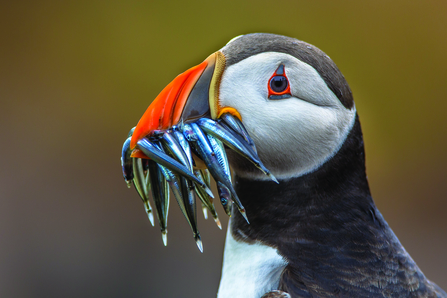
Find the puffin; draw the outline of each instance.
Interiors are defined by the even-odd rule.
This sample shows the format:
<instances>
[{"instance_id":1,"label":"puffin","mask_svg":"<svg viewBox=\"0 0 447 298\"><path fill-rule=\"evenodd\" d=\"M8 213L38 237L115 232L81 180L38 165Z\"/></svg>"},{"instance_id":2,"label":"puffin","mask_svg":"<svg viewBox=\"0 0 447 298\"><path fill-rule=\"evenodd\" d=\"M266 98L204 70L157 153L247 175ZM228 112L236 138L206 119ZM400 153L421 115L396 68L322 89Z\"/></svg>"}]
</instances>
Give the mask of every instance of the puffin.
<instances>
[{"instance_id":1,"label":"puffin","mask_svg":"<svg viewBox=\"0 0 447 298\"><path fill-rule=\"evenodd\" d=\"M200 180L185 172L209 167L220 188L219 197L230 217L226 237L221 278L217 298L330 297L447 297L446 293L434 283L427 279L401 244L377 208L371 195L366 174L363 136L352 93L346 80L333 61L317 47L294 38L269 33L255 33L236 37L201 63L178 76L154 100L130 134L123 148L123 171L127 182L134 180L129 160L138 159L143 161L139 168L156 169L156 164L176 171L177 175L151 175L148 183L156 184L157 178L171 183L171 192L182 198L181 193L186 197L179 204L193 230L197 244L201 250L200 236L196 227L194 199L188 191L195 187L213 197ZM214 137L203 138L201 132L214 133L217 126L225 127L239 135L233 143L222 137L226 156L199 144L217 144ZM167 154L175 151L175 141L169 141L166 132L179 135L177 141L191 147L192 163L176 161ZM166 202L162 198L169 190L153 186L161 194L157 209L162 233L166 233ZM231 169L231 185L220 171L212 171L212 158L227 161ZM251 158L236 150L237 139ZM150 145L158 137L162 145ZM171 181L168 177L187 177ZM151 215L150 207L145 202L147 211Z\"/></svg>"}]
</instances>

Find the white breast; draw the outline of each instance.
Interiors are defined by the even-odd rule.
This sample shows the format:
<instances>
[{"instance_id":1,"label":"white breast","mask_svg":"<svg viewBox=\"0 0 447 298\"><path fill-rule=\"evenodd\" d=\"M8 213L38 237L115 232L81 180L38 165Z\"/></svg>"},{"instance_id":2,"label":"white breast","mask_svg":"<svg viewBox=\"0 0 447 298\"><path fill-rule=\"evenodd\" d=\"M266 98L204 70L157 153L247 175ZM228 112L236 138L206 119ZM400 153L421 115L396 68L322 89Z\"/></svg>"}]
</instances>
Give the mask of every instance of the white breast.
<instances>
[{"instance_id":1,"label":"white breast","mask_svg":"<svg viewBox=\"0 0 447 298\"><path fill-rule=\"evenodd\" d=\"M236 241L232 236L230 231L231 221L227 232L223 263L222 276L217 297L220 298L259 298L265 293L278 288L281 273L287 264L286 260L278 254L277 250L271 247L258 243L252 244Z\"/></svg>"}]
</instances>

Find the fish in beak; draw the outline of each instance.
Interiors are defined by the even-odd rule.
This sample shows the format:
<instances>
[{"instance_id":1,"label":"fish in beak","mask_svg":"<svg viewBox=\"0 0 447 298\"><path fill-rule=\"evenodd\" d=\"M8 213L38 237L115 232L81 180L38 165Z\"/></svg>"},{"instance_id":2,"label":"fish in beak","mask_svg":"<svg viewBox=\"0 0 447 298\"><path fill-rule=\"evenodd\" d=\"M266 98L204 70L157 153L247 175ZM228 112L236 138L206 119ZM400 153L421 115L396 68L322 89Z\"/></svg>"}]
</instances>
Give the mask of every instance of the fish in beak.
<instances>
[{"instance_id":1,"label":"fish in beak","mask_svg":"<svg viewBox=\"0 0 447 298\"><path fill-rule=\"evenodd\" d=\"M203 251L201 238L197 228L196 197L200 199L202 206L210 211L217 225L222 228L214 206L214 196L210 189L210 175L215 179L220 200L227 214L231 215L230 206L234 205L248 222L245 210L233 187L230 167L225 150L232 150L244 157L277 183L275 178L259 159L255 145L244 126L239 112L235 108L219 106L219 87L226 64L224 53L217 51L200 64L189 69L178 76L162 90L145 112L136 127L132 129L123 145L121 160L124 179L129 187L133 184L141 198L152 224L153 218L149 197L153 199L162 234L163 243L167 245L167 226L170 195L174 196L193 233L194 238L200 250Z\"/></svg>"}]
</instances>

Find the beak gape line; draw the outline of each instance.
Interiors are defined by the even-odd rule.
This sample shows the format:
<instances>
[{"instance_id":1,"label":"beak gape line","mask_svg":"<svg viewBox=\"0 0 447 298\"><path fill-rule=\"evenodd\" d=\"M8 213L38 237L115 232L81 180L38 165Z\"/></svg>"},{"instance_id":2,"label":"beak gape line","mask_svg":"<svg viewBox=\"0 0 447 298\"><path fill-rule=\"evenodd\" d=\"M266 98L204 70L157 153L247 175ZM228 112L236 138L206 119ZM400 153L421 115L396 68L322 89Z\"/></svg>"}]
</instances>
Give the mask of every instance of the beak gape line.
<instances>
[{"instance_id":1,"label":"beak gape line","mask_svg":"<svg viewBox=\"0 0 447 298\"><path fill-rule=\"evenodd\" d=\"M219 198L227 215L231 216L231 206L235 205L243 217L248 221L244 208L233 187L230 167L225 150L229 148L250 161L273 180L278 182L259 159L255 145L239 118L237 111L231 108L224 108L216 112L206 113L199 118L187 119L182 115L185 104L196 99L190 97L197 85L201 84L200 89L204 94L203 85L200 81L206 72L209 65L215 63L209 58L201 64L180 75L164 89L145 113L136 128L132 129L123 145L121 159L123 175L128 187L133 184L143 202L151 224L154 225L153 213L149 198L152 197L162 234L163 243L167 246L167 227L170 195L174 196L193 233L198 248L203 251L201 238L197 227L196 196L200 201L206 219L208 209L220 230L221 224L214 205L214 196L210 189L211 175L216 182ZM216 91L205 90L207 97L215 96ZM209 71L209 73L216 73L214 65ZM207 81L216 82L215 75ZM180 77L181 82L180 87L176 83ZM210 107L200 107L209 111ZM202 101L196 104L204 105ZM146 126L141 128L142 122ZM178 99L182 101L179 106ZM220 117L216 120L209 119Z\"/></svg>"}]
</instances>

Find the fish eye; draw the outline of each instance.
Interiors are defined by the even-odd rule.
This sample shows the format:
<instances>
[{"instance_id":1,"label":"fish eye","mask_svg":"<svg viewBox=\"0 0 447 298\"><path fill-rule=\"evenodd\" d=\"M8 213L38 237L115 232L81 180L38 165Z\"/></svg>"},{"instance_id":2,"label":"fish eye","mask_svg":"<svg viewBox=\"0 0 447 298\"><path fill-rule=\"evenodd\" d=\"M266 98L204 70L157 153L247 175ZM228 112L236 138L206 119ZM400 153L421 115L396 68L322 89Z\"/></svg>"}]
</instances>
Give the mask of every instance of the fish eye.
<instances>
[{"instance_id":1,"label":"fish eye","mask_svg":"<svg viewBox=\"0 0 447 298\"><path fill-rule=\"evenodd\" d=\"M284 64L280 64L278 68L277 68L275 72L269 80L268 87L269 94L268 97L270 99L279 99L290 98L291 96L289 82L287 77L285 73L285 68Z\"/></svg>"}]
</instances>

